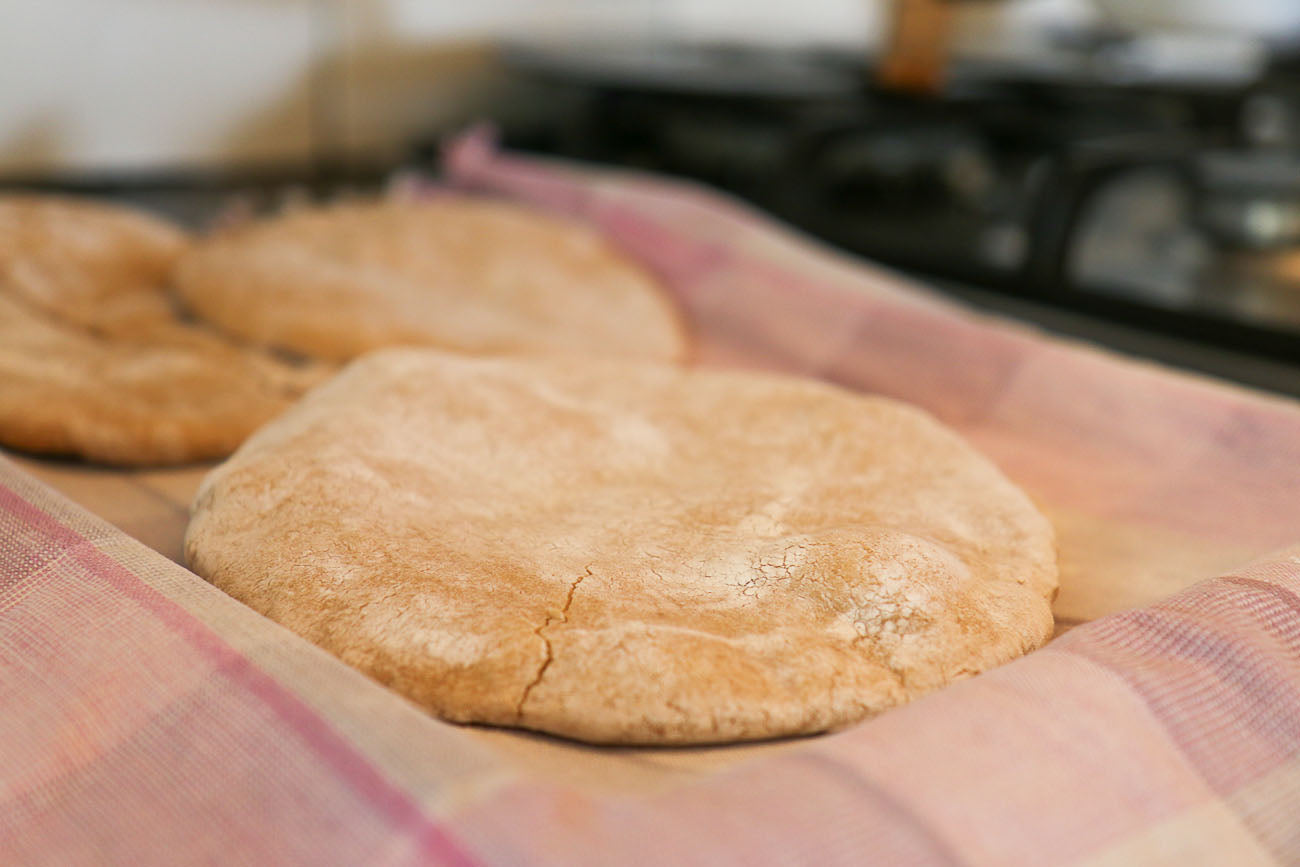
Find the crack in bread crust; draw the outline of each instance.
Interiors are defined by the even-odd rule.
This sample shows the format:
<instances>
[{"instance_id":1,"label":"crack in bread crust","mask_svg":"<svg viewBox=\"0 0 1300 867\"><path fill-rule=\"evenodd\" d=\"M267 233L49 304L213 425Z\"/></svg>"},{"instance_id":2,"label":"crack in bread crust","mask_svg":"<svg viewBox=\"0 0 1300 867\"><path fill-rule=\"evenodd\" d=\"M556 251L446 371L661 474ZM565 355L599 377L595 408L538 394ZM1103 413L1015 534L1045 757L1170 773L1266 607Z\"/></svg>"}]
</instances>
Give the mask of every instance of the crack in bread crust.
<instances>
[{"instance_id":1,"label":"crack in bread crust","mask_svg":"<svg viewBox=\"0 0 1300 867\"><path fill-rule=\"evenodd\" d=\"M535 630L535 634L543 641L545 649L545 657L533 679L524 687L515 712L517 720L522 720L524 716L524 706L533 690L541 681L554 660L554 652L550 639L544 632L555 623L567 623L569 612L576 590L586 578L591 577L591 567L587 566L584 574L575 579L569 586L563 606L557 619L548 614L546 620Z\"/></svg>"}]
</instances>

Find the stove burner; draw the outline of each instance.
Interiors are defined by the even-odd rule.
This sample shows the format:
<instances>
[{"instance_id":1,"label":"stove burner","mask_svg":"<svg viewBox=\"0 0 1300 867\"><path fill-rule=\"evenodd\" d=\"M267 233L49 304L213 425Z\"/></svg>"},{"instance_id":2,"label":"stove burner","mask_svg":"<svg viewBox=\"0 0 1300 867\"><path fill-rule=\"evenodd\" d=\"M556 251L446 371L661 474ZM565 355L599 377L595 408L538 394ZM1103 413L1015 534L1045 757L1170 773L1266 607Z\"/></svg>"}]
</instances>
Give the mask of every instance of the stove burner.
<instances>
[{"instance_id":1,"label":"stove burner","mask_svg":"<svg viewBox=\"0 0 1300 867\"><path fill-rule=\"evenodd\" d=\"M1300 80L1281 71L1258 80L1245 73L1208 80L1102 76L1096 64L1061 62L1050 68L1015 69L968 62L937 99L909 98L872 89L867 68L842 56L749 52L740 67L752 73L753 87L736 87L733 75L710 87L711 71L728 65L727 52L695 47L689 62L668 73L676 54L662 54L643 76L633 60L616 67L575 64L560 54L516 55L516 68L533 82L532 104L548 106L549 113L504 126L510 146L694 177L742 196L829 241L887 263L937 277L1177 335L1300 362ZM762 86L776 69L817 70L791 79L797 86ZM1096 45L1079 48L1071 57L1098 57Z\"/></svg>"}]
</instances>

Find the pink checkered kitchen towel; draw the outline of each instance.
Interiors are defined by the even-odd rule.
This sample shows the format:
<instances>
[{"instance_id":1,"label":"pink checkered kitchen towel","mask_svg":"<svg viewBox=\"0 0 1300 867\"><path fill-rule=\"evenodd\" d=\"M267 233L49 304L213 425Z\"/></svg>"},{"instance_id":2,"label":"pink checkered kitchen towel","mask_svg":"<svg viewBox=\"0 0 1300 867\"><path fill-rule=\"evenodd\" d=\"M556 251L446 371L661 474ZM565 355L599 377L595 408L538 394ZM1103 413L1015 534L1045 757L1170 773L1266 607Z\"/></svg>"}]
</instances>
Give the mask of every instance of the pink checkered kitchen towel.
<instances>
[{"instance_id":1,"label":"pink checkered kitchen towel","mask_svg":"<svg viewBox=\"0 0 1300 867\"><path fill-rule=\"evenodd\" d=\"M483 137L466 137L450 152L449 179L588 219L657 271L680 298L697 330L701 361L786 369L916 401L963 431L1041 501L1061 530L1066 625L1124 605L1153 588L1186 588L1157 603L1083 623L1034 654L838 734L758 747L721 762L727 751L590 749L538 737L460 728L436 721L53 493L0 458L0 863L443 864L1300 864L1300 548L1267 554L1300 538L1300 408L1066 344L962 311L862 264L840 260L738 206L682 185L556 166L498 154ZM653 766L654 784L635 782Z\"/></svg>"}]
</instances>

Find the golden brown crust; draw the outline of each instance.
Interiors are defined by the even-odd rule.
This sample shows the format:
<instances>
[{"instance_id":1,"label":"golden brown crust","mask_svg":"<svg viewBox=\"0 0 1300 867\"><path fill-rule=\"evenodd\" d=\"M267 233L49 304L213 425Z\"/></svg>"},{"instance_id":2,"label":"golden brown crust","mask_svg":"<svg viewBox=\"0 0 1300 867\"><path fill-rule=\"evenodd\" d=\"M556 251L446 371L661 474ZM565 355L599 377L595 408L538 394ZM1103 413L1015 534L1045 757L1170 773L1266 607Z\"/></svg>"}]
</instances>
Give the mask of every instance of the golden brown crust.
<instances>
[{"instance_id":1,"label":"golden brown crust","mask_svg":"<svg viewBox=\"0 0 1300 867\"><path fill-rule=\"evenodd\" d=\"M101 332L130 332L174 319L171 301L159 288L165 285L177 259L189 243L185 234L172 224L131 209L84 199L31 195L0 195L0 291L32 308L59 320Z\"/></svg>"},{"instance_id":2,"label":"golden brown crust","mask_svg":"<svg viewBox=\"0 0 1300 867\"><path fill-rule=\"evenodd\" d=\"M38 453L72 455L113 464L177 463L226 456L254 429L284 408L327 371L318 365L292 365L180 321L163 281L187 242L181 231L139 213L92 202L27 196L0 196L0 445Z\"/></svg>"},{"instance_id":3,"label":"golden brown crust","mask_svg":"<svg viewBox=\"0 0 1300 867\"><path fill-rule=\"evenodd\" d=\"M620 743L701 743L762 738L834 729L1026 652L1049 638L1056 571L1052 529L1025 496L957 436L914 408L808 381L617 362L476 360L420 350L389 350L363 358L257 434L206 479L195 502L185 548L192 568L232 595L448 719L527 727L590 741Z\"/></svg>"},{"instance_id":4,"label":"golden brown crust","mask_svg":"<svg viewBox=\"0 0 1300 867\"><path fill-rule=\"evenodd\" d=\"M394 201L343 204L296 212L236 229L203 242L181 260L176 272L177 285L187 304L198 316L243 339L325 359L346 360L372 349L395 345L427 345L476 354L594 354L670 361L684 358L687 344L683 323L674 305L645 271L612 249L597 233L508 203L451 196L424 202Z\"/></svg>"}]
</instances>

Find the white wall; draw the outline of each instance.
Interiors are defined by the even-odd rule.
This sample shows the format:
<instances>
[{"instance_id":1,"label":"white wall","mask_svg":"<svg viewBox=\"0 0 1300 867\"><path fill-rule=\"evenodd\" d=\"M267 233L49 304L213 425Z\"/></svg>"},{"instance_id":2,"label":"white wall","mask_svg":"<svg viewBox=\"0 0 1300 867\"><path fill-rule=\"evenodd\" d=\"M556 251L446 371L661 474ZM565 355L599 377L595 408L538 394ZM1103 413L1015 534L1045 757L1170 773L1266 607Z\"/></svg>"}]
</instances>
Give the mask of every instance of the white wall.
<instances>
[{"instance_id":1,"label":"white wall","mask_svg":"<svg viewBox=\"0 0 1300 867\"><path fill-rule=\"evenodd\" d=\"M859 0L815 0L792 3L787 0L666 0L662 5L669 20L666 26L685 39L720 40L729 39L781 44L798 43L843 46L866 46L877 42L885 25L885 3Z\"/></svg>"},{"instance_id":2,"label":"white wall","mask_svg":"<svg viewBox=\"0 0 1300 867\"><path fill-rule=\"evenodd\" d=\"M256 160L301 154L310 147L307 76L315 51L308 0L221 2L217 0L0 0L0 171L38 171L67 165L128 168L220 156Z\"/></svg>"},{"instance_id":3,"label":"white wall","mask_svg":"<svg viewBox=\"0 0 1300 867\"><path fill-rule=\"evenodd\" d=\"M301 160L317 152L391 144L424 116L459 107L473 95L485 61L484 43L528 18L536 4L521 0L478 0L472 3L419 3L408 0L345 2L338 0L0 0L0 175L35 174L59 169L122 170Z\"/></svg>"}]
</instances>

